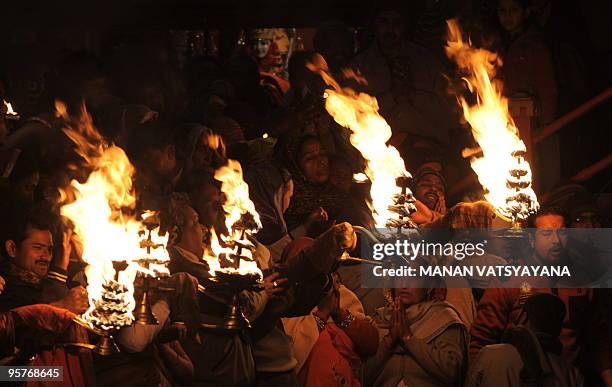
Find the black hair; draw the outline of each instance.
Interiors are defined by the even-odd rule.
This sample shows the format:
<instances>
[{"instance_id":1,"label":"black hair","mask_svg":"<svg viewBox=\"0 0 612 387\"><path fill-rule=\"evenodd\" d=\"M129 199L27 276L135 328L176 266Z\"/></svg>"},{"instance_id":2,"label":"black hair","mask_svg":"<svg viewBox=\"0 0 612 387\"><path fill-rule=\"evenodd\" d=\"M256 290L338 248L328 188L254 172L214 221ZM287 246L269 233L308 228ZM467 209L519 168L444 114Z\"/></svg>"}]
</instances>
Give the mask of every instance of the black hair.
<instances>
[{"instance_id":1,"label":"black hair","mask_svg":"<svg viewBox=\"0 0 612 387\"><path fill-rule=\"evenodd\" d=\"M556 206L549 206L545 207L542 207L535 213L529 216L528 221L528 228L535 228L535 225L537 218L547 215L557 215L562 217L565 225L569 224L569 217L567 212L564 208Z\"/></svg>"},{"instance_id":2,"label":"black hair","mask_svg":"<svg viewBox=\"0 0 612 387\"><path fill-rule=\"evenodd\" d=\"M0 227L0 239L2 243L2 252L5 253L4 245L8 241L12 240L18 245L26 239L29 227L38 230L49 230L52 234L57 235L60 227L59 217L47 203L39 203L25 208L17 203L5 203L2 210L3 218L2 224Z\"/></svg>"},{"instance_id":3,"label":"black hair","mask_svg":"<svg viewBox=\"0 0 612 387\"><path fill-rule=\"evenodd\" d=\"M541 293L530 296L525 302L523 308L527 314L529 322L536 331L546 333L554 337L558 337L560 335L566 310L565 304L557 296L546 293Z\"/></svg>"}]
</instances>

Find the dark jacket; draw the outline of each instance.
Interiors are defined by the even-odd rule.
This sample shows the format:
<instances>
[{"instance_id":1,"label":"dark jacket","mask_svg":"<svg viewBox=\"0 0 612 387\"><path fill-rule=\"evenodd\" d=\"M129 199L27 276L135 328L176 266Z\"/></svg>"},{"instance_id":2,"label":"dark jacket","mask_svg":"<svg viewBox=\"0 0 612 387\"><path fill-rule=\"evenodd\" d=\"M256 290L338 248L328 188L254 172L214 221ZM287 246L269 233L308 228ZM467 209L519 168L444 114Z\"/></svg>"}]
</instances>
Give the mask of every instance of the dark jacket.
<instances>
[{"instance_id":1,"label":"dark jacket","mask_svg":"<svg viewBox=\"0 0 612 387\"><path fill-rule=\"evenodd\" d=\"M35 274L16 266L9 261L5 261L0 264L0 274L6 281L4 292L0 293L0 312L5 311L22 306L43 303L51 303L59 300L65 296L68 291L68 287L66 283L68 273L64 270L56 267L51 267L47 275L42 279Z\"/></svg>"}]
</instances>

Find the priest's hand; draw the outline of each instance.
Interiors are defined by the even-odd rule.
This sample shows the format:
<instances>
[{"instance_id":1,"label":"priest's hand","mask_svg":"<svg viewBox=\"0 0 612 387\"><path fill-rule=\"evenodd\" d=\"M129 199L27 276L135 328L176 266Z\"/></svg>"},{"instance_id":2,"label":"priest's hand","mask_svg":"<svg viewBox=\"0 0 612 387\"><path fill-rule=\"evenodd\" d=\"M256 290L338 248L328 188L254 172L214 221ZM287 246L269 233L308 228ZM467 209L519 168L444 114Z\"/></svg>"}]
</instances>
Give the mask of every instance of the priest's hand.
<instances>
[{"instance_id":1,"label":"priest's hand","mask_svg":"<svg viewBox=\"0 0 612 387\"><path fill-rule=\"evenodd\" d=\"M81 286L77 286L69 290L67 295L62 299L52 304L52 305L66 309L78 315L84 313L89 307L89 303L87 290Z\"/></svg>"}]
</instances>

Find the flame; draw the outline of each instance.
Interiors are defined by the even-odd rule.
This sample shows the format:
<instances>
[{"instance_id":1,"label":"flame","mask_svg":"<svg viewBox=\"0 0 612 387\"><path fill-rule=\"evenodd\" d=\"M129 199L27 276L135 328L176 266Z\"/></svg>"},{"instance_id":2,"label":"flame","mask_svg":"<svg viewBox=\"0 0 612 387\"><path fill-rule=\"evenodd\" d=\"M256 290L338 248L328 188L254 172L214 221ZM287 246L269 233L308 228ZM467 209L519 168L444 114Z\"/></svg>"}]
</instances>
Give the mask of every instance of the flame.
<instances>
[{"instance_id":1,"label":"flame","mask_svg":"<svg viewBox=\"0 0 612 387\"><path fill-rule=\"evenodd\" d=\"M349 88L341 88L328 72L319 66L308 64L309 69L319 73L331 89L326 89L324 95L326 109L338 124L351 130L350 140L352 145L358 149L367 162L365 173L372 183L370 192L372 200L369 204L377 228L384 228L389 220L398 216L389 209L394 204L394 198L401 193L401 189L396 183L397 178L411 176L405 167L404 161L395 147L386 144L393 134L391 128L382 116L378 112L379 108L377 99L365 93L358 93Z\"/></svg>"},{"instance_id":2,"label":"flame","mask_svg":"<svg viewBox=\"0 0 612 387\"><path fill-rule=\"evenodd\" d=\"M150 248L152 244L166 246L167 237L160 236L157 229L151 231L149 247L143 240L143 235L147 235L146 224L128 211L135 209L135 198L132 181L135 170L124 151L120 147L106 143L94 126L91 117L83 107L81 114L75 118L69 117L64 104L56 102L56 113L70 123L62 130L76 145L77 153L82 156L92 171L84 184L73 179L68 190L60 190L62 203L61 214L72 221L83 246L82 257L88 265L85 270L88 279L89 309L82 317L87 321L96 323L94 310L108 300L110 291L126 292L121 301L125 305L124 316L116 316L116 322L120 325L133 321L132 311L135 305L133 294L133 282L138 271L150 274L166 271L161 265L145 268L136 261L142 259L155 260L160 262L169 261L166 249ZM112 261L124 261L128 267L117 274ZM152 214L146 213L143 220ZM72 202L68 197L75 197Z\"/></svg>"},{"instance_id":3,"label":"flame","mask_svg":"<svg viewBox=\"0 0 612 387\"><path fill-rule=\"evenodd\" d=\"M251 253L255 250L255 246L249 237L259 230L262 226L254 204L249 197L248 185L243 179L242 167L238 161L229 159L227 164L215 170L214 178L221 182L221 191L225 197L223 208L226 215L225 225L229 234L218 234L217 230L211 229L210 252L206 252L204 259L209 263L210 273L214 276L216 271L233 272L241 274L262 274ZM221 263L222 258L232 263L224 267ZM240 255L243 259L233 259Z\"/></svg>"},{"instance_id":4,"label":"flame","mask_svg":"<svg viewBox=\"0 0 612 387\"><path fill-rule=\"evenodd\" d=\"M18 113L14 111L14 110L11 103L6 101L7 100L3 100L3 102L6 108L6 112L5 115L16 116L18 115Z\"/></svg>"},{"instance_id":5,"label":"flame","mask_svg":"<svg viewBox=\"0 0 612 387\"><path fill-rule=\"evenodd\" d=\"M538 208L537 198L531 186L532 179L530 165L524 158L526 147L521 138L508 109L508 100L503 96L499 83L490 81L495 75L497 67L502 64L497 54L481 49L473 47L470 42L464 42L462 33L456 21L450 20L448 24L448 40L446 50L447 55L456 62L459 68L467 74L463 79L467 84L470 91L476 94L477 100L476 104L471 106L462 95L458 95L457 99L463 110L464 117L471 126L472 132L482 151L483 157L472 156L470 163L485 191L485 199L494 206L499 214L515 221L524 219ZM476 152L466 150L468 154Z\"/></svg>"}]
</instances>

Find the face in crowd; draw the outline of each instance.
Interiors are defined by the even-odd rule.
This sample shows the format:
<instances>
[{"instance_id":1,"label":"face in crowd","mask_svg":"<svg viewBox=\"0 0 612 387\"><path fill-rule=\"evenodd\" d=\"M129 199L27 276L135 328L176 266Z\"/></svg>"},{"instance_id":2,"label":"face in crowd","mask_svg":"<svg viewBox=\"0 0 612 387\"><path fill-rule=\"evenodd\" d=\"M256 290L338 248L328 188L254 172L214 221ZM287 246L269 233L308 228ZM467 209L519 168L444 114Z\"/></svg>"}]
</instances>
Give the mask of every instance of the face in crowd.
<instances>
[{"instance_id":1,"label":"face in crowd","mask_svg":"<svg viewBox=\"0 0 612 387\"><path fill-rule=\"evenodd\" d=\"M534 232L530 236L530 242L537 260L542 263L547 264L554 264L559 262L563 259L568 239L568 234L565 219L562 215L554 214L546 214L537 217L534 224L535 228Z\"/></svg>"},{"instance_id":2,"label":"face in crowd","mask_svg":"<svg viewBox=\"0 0 612 387\"><path fill-rule=\"evenodd\" d=\"M214 169L212 165L213 161L214 152L210 142L209 136L206 134L202 134L196 144L192 158L193 168L197 170L212 172L214 172Z\"/></svg>"},{"instance_id":3,"label":"face in crowd","mask_svg":"<svg viewBox=\"0 0 612 387\"><path fill-rule=\"evenodd\" d=\"M314 184L322 184L328 181L329 177L329 160L326 152L323 148L319 140L312 138L306 140L301 146L299 158L299 166L307 181Z\"/></svg>"},{"instance_id":4,"label":"face in crowd","mask_svg":"<svg viewBox=\"0 0 612 387\"><path fill-rule=\"evenodd\" d=\"M193 206L199 217L199 223L200 223L208 227L213 227L219 233L225 231L225 214L222 206L224 202L224 196L220 189L215 185L211 183L200 183L190 194L190 196Z\"/></svg>"},{"instance_id":5,"label":"face in crowd","mask_svg":"<svg viewBox=\"0 0 612 387\"><path fill-rule=\"evenodd\" d=\"M48 272L51 262L53 254L53 240L52 233L48 230L41 230L28 226L26 230L26 234L25 239L19 242L11 240L5 241L5 248L6 252L14 264L21 268L35 273L40 277L44 277Z\"/></svg>"},{"instance_id":6,"label":"face in crowd","mask_svg":"<svg viewBox=\"0 0 612 387\"><path fill-rule=\"evenodd\" d=\"M259 38L254 41L252 47L256 57L259 59L263 59L268 53L269 50L272 43L271 39L265 39Z\"/></svg>"},{"instance_id":7,"label":"face in crowd","mask_svg":"<svg viewBox=\"0 0 612 387\"><path fill-rule=\"evenodd\" d=\"M497 12L499 21L504 30L511 35L515 35L521 32L529 15L529 10L520 1L514 0L500 0Z\"/></svg>"},{"instance_id":8,"label":"face in crowd","mask_svg":"<svg viewBox=\"0 0 612 387\"><path fill-rule=\"evenodd\" d=\"M402 16L397 11L387 11L379 14L376 18L374 24L375 33L378 45L385 51L394 50L392 49L397 48L401 45L404 29L404 24Z\"/></svg>"},{"instance_id":9,"label":"face in crowd","mask_svg":"<svg viewBox=\"0 0 612 387\"><path fill-rule=\"evenodd\" d=\"M429 289L425 288L399 288L394 290L395 292L395 298L399 298L402 306L406 308L413 305L423 302L427 297Z\"/></svg>"},{"instance_id":10,"label":"face in crowd","mask_svg":"<svg viewBox=\"0 0 612 387\"><path fill-rule=\"evenodd\" d=\"M335 158L331 164L330 171L330 182L337 188L343 192L349 193L352 185L353 174L351 168L349 164L343 161Z\"/></svg>"},{"instance_id":11,"label":"face in crowd","mask_svg":"<svg viewBox=\"0 0 612 387\"><path fill-rule=\"evenodd\" d=\"M596 212L592 211L583 211L574 216L571 220L571 225L570 223L571 228L601 228L601 220L599 216Z\"/></svg>"},{"instance_id":12,"label":"face in crowd","mask_svg":"<svg viewBox=\"0 0 612 387\"><path fill-rule=\"evenodd\" d=\"M180 229L180 239L178 243L187 246L195 246L200 247L203 240L204 234L203 226L199 222L199 217L197 212L190 206L185 206L179 209L182 222Z\"/></svg>"},{"instance_id":13,"label":"face in crowd","mask_svg":"<svg viewBox=\"0 0 612 387\"><path fill-rule=\"evenodd\" d=\"M417 182L414 193L416 198L425 204L429 209L434 210L445 194L444 184L440 177L433 174L428 174L424 176Z\"/></svg>"},{"instance_id":14,"label":"face in crowd","mask_svg":"<svg viewBox=\"0 0 612 387\"><path fill-rule=\"evenodd\" d=\"M146 158L148 162L148 166L154 174L168 180L172 178L176 172L178 166L176 158L175 149L173 145L169 145L162 149L155 149L149 150Z\"/></svg>"}]
</instances>

